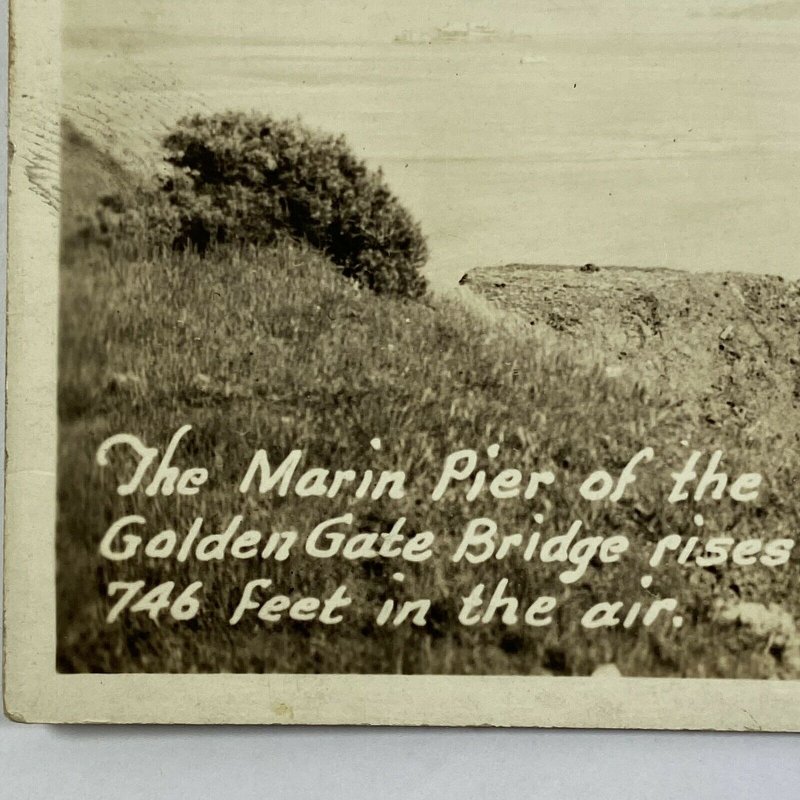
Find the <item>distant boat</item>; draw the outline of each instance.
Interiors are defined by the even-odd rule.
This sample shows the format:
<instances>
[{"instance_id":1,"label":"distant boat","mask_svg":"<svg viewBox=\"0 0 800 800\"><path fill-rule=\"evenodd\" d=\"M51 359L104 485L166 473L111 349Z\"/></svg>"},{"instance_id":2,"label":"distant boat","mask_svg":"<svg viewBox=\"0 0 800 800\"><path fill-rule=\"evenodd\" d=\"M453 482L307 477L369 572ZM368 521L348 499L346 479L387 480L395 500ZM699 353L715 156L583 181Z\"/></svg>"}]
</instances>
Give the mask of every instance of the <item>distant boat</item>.
<instances>
[{"instance_id":1,"label":"distant boat","mask_svg":"<svg viewBox=\"0 0 800 800\"><path fill-rule=\"evenodd\" d=\"M394 37L394 42L400 44L429 44L452 43L478 43L482 42L497 43L510 43L527 40L531 38L529 34L519 35L512 31L508 32L503 32L487 24L457 23L450 23L443 27L437 27L431 32L424 32L409 30L402 31Z\"/></svg>"},{"instance_id":2,"label":"distant boat","mask_svg":"<svg viewBox=\"0 0 800 800\"><path fill-rule=\"evenodd\" d=\"M449 24L443 28L436 28L436 39L439 41L487 41L499 39L501 35L499 31L487 25L473 25L469 23L462 24Z\"/></svg>"},{"instance_id":3,"label":"distant boat","mask_svg":"<svg viewBox=\"0 0 800 800\"><path fill-rule=\"evenodd\" d=\"M394 42L400 44L430 44L432 41L432 37L428 34L410 30L404 30L401 33L394 37Z\"/></svg>"}]
</instances>

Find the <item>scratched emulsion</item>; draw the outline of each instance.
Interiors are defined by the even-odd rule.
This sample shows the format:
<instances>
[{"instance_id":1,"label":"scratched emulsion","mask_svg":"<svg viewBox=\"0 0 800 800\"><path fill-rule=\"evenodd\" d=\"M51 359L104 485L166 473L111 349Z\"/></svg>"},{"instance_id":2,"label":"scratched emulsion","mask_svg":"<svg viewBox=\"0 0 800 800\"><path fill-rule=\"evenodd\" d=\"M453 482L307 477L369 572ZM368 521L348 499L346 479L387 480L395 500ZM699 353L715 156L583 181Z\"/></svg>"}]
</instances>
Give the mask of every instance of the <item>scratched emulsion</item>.
<instances>
[{"instance_id":1,"label":"scratched emulsion","mask_svg":"<svg viewBox=\"0 0 800 800\"><path fill-rule=\"evenodd\" d=\"M25 173L33 190L46 204L54 216L58 215L60 207L60 178L59 174L60 158L60 133L58 119L54 118L51 111L46 112L31 99L31 104L34 110L32 114L26 115L26 124L22 132L26 139L25 157Z\"/></svg>"},{"instance_id":2,"label":"scratched emulsion","mask_svg":"<svg viewBox=\"0 0 800 800\"><path fill-rule=\"evenodd\" d=\"M159 148L161 138L180 114L190 110L200 112L207 109L203 99L161 74L149 71L132 60L109 57L108 62L119 72L111 82L104 70L104 59L90 60L79 74L65 76L64 114L80 130L92 135L124 166L148 174L160 164Z\"/></svg>"}]
</instances>

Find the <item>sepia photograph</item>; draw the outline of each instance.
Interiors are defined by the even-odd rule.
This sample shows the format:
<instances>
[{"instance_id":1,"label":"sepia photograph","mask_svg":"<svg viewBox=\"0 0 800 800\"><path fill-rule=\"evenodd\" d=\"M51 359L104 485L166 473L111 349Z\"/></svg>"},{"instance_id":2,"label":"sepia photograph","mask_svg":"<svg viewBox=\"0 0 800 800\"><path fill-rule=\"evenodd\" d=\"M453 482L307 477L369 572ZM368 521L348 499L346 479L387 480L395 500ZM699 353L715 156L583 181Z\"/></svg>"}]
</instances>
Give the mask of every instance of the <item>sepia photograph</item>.
<instances>
[{"instance_id":1,"label":"sepia photograph","mask_svg":"<svg viewBox=\"0 0 800 800\"><path fill-rule=\"evenodd\" d=\"M53 337L55 440L52 670L59 676L152 674L501 677L614 687L621 698L635 679L783 683L800 679L800 265L800 4L794 0L672 0L655 4L579 2L235 0L214 4L192 0L60 0L57 91L25 172L31 194L57 219L57 336ZM273 713L292 722L294 707L274 700Z\"/></svg>"}]
</instances>

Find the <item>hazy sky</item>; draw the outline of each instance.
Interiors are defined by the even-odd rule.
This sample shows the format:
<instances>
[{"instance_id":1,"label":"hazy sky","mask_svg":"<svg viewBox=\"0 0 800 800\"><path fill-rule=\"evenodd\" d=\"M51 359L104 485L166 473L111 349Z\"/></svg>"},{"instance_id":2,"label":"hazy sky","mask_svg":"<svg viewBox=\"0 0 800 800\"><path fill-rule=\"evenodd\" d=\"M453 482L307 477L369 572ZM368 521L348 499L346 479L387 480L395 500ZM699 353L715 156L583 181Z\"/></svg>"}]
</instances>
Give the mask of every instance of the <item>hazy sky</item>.
<instances>
[{"instance_id":1,"label":"hazy sky","mask_svg":"<svg viewBox=\"0 0 800 800\"><path fill-rule=\"evenodd\" d=\"M499 28L533 33L577 30L588 33L587 27L602 30L692 30L702 18L720 19L727 15L741 21L787 19L800 14L800 0L775 0L761 3L744 0L216 0L65 0L65 22L68 26L105 27L123 27L181 33L300 39L384 39L404 28L423 29L453 21L487 22Z\"/></svg>"}]
</instances>

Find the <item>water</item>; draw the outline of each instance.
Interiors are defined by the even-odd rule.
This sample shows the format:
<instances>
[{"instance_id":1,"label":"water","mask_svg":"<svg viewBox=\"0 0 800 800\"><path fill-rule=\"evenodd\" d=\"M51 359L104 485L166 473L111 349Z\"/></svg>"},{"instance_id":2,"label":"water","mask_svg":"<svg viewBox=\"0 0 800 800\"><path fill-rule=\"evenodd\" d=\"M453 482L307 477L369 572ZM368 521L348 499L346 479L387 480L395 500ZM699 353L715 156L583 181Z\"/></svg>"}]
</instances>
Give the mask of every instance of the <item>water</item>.
<instances>
[{"instance_id":1,"label":"water","mask_svg":"<svg viewBox=\"0 0 800 800\"><path fill-rule=\"evenodd\" d=\"M65 55L65 104L129 154L147 149L161 128L188 110L258 109L282 116L301 116L307 123L346 135L351 145L375 166L382 165L391 186L421 222L432 249L428 273L434 287L450 286L470 267L511 262L664 266L692 270L732 270L800 277L800 80L800 35L774 26L767 35L745 39L734 31L663 37L578 39L550 36L515 45L237 45L211 42L138 44L132 48L72 47Z\"/></svg>"}]
</instances>

